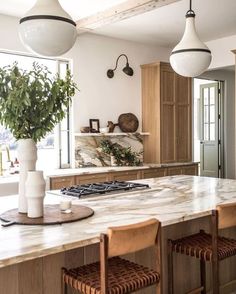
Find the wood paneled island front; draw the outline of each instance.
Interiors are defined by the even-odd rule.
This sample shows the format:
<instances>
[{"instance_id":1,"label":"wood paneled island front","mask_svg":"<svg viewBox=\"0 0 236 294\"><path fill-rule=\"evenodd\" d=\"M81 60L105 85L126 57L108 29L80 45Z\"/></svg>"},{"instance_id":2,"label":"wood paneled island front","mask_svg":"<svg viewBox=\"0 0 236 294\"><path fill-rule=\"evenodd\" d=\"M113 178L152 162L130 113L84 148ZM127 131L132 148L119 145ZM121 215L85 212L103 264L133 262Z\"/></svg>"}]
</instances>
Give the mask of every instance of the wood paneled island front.
<instances>
[{"instance_id":1,"label":"wood paneled island front","mask_svg":"<svg viewBox=\"0 0 236 294\"><path fill-rule=\"evenodd\" d=\"M94 216L84 220L68 224L45 226L26 226L16 225L0 228L0 294L61 294L60 272L61 266L73 267L98 260L99 254L98 248L99 236L101 232L105 232L107 227L134 223L155 217L162 222L162 265L163 293L167 293L168 286L167 281L167 259L166 244L167 238L176 238L196 232L201 228L209 230L209 216L218 203L236 202L236 180L208 178L190 176L172 176L138 181L150 185L151 189L98 196L92 196L86 199L76 200L72 202L91 207L95 212ZM175 256L175 293L183 293L199 285L198 261L192 258ZM236 259L231 257L230 261L223 261L221 268L221 283L224 284L236 277ZM126 257L147 265L152 266L152 250L149 249ZM17 206L17 196L9 196L0 198L0 213ZM45 202L50 203L57 203L61 200L60 196L48 193ZM229 284L222 288L222 293L230 293L236 289L235 285ZM236 239L236 228L223 233ZM147 289L141 293L150 293L153 289Z\"/></svg>"}]
</instances>

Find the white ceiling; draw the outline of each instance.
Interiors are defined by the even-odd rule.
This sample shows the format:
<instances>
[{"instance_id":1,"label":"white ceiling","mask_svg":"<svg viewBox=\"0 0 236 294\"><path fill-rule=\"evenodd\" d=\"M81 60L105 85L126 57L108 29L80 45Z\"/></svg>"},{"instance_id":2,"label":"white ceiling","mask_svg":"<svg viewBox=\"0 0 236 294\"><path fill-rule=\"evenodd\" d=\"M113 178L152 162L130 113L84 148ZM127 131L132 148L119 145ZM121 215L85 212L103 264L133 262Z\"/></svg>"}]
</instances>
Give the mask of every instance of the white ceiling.
<instances>
[{"instance_id":1,"label":"white ceiling","mask_svg":"<svg viewBox=\"0 0 236 294\"><path fill-rule=\"evenodd\" d=\"M100 28L93 31L95 33L117 38L125 39L139 42L164 46L174 46L179 40L183 34L185 19L185 14L188 9L189 0L182 0L180 1L134 17L112 24ZM193 0L193 8L196 14L196 24L197 30L203 41L208 41L236 34L236 0ZM126 0L59 0L64 9L76 20L88 16L125 1ZM23 16L27 10L32 7L36 0L0 0L0 13L16 16Z\"/></svg>"},{"instance_id":2,"label":"white ceiling","mask_svg":"<svg viewBox=\"0 0 236 294\"><path fill-rule=\"evenodd\" d=\"M183 33L185 24L185 14L188 9L189 4L189 0L184 0L153 10L144 14L140 15L97 29L95 33L101 34L113 37L147 43L165 46L174 46L180 39ZM196 14L196 28L203 41L207 41L217 39L222 37L236 34L236 0L193 0L193 8Z\"/></svg>"}]
</instances>

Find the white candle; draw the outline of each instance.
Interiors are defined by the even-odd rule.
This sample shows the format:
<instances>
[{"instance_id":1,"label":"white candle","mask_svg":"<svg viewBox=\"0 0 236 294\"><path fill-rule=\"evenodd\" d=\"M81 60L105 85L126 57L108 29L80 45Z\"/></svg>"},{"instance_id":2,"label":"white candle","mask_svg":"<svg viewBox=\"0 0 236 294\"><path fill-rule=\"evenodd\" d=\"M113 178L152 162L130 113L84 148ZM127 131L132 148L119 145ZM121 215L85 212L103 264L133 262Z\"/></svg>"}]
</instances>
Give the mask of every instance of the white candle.
<instances>
[{"instance_id":1,"label":"white candle","mask_svg":"<svg viewBox=\"0 0 236 294\"><path fill-rule=\"evenodd\" d=\"M71 200L61 200L60 203L60 209L64 211L64 210L71 209Z\"/></svg>"}]
</instances>

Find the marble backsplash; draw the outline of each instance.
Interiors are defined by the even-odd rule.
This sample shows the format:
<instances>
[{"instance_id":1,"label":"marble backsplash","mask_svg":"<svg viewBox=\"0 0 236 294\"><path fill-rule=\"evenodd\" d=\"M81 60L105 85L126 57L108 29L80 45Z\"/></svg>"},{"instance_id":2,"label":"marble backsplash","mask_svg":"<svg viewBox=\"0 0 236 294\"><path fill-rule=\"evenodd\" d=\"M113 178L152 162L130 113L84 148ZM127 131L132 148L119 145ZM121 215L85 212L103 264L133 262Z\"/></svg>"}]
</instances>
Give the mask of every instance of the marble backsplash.
<instances>
[{"instance_id":1,"label":"marble backsplash","mask_svg":"<svg viewBox=\"0 0 236 294\"><path fill-rule=\"evenodd\" d=\"M123 147L131 147L131 150L138 153L141 164L143 163L143 140L142 135L138 133L132 134L116 135L114 132L114 135L108 135L110 136L102 135L84 135L75 137L75 168L82 167L94 167L111 166L111 157L103 152L102 152L100 145L102 140L109 140L113 143L118 144Z\"/></svg>"}]
</instances>

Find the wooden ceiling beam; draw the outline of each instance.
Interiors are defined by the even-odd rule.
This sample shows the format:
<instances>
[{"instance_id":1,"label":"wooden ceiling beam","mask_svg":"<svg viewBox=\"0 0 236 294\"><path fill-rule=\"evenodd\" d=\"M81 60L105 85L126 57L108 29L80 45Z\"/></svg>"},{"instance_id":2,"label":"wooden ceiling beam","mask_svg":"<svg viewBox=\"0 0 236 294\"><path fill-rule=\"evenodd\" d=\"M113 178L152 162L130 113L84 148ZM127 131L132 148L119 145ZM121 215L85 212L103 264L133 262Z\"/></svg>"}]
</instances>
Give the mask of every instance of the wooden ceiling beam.
<instances>
[{"instance_id":1,"label":"wooden ceiling beam","mask_svg":"<svg viewBox=\"0 0 236 294\"><path fill-rule=\"evenodd\" d=\"M155 9L181 0L127 0L127 1L100 12L77 21L77 26L78 32L90 31L103 26L107 25L138 15Z\"/></svg>"}]
</instances>

